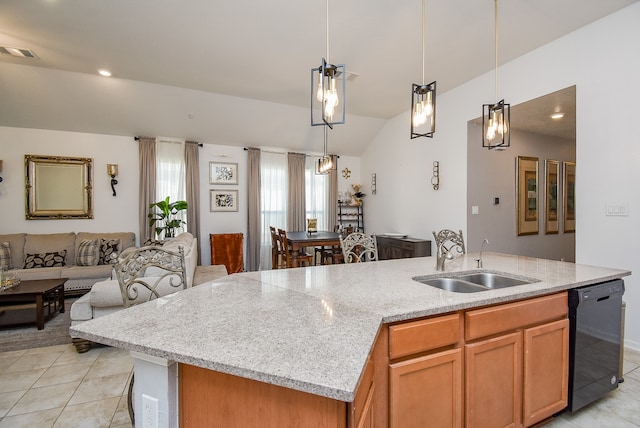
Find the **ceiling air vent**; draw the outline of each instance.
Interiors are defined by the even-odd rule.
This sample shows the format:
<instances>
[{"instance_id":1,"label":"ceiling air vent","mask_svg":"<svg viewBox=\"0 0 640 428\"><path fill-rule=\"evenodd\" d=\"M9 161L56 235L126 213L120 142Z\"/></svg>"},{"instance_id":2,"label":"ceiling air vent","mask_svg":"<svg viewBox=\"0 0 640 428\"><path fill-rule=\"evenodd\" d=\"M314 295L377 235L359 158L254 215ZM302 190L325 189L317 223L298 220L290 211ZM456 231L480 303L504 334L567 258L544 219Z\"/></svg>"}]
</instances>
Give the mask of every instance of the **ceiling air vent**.
<instances>
[{"instance_id":1,"label":"ceiling air vent","mask_svg":"<svg viewBox=\"0 0 640 428\"><path fill-rule=\"evenodd\" d=\"M5 54L11 55L15 57L26 58L37 59L38 57L34 52L28 49L16 48L12 47L0 46L0 53Z\"/></svg>"}]
</instances>

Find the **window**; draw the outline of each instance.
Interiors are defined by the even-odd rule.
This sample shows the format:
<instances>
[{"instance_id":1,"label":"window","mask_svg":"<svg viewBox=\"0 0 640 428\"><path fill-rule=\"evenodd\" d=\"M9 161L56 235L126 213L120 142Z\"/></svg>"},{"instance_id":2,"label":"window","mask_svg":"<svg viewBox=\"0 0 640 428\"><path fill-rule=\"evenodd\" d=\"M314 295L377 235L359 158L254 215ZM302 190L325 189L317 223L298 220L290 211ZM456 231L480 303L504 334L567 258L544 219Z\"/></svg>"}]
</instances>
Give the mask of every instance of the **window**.
<instances>
[{"instance_id":1,"label":"window","mask_svg":"<svg viewBox=\"0 0 640 428\"><path fill-rule=\"evenodd\" d=\"M260 269L265 270L271 268L271 252L272 244L269 226L273 226L277 228L286 228L286 215L288 177L287 172L287 159L286 154L272 153L262 151L260 157L261 203L261 221L262 227Z\"/></svg>"},{"instance_id":2,"label":"window","mask_svg":"<svg viewBox=\"0 0 640 428\"><path fill-rule=\"evenodd\" d=\"M164 200L169 195L171 203L180 200L186 200L185 159L185 142L180 140L158 139L156 141L156 191L157 201ZM182 220L186 222L186 214L181 212Z\"/></svg>"},{"instance_id":3,"label":"window","mask_svg":"<svg viewBox=\"0 0 640 428\"><path fill-rule=\"evenodd\" d=\"M317 218L317 230L328 230L329 224L328 213L329 175L316 175L315 170L318 158L308 156L305 165L305 183L306 205L306 218Z\"/></svg>"},{"instance_id":4,"label":"window","mask_svg":"<svg viewBox=\"0 0 640 428\"><path fill-rule=\"evenodd\" d=\"M286 229L287 225L288 163L286 154L266 152L262 150L260 163L261 185L261 222L262 226L261 249L260 270L271 269L271 252L272 244L269 226ZM307 157L305 164L305 170L306 218L317 218L318 230L328 230L328 208L329 180L327 175L315 175L315 165L318 157Z\"/></svg>"}]
</instances>

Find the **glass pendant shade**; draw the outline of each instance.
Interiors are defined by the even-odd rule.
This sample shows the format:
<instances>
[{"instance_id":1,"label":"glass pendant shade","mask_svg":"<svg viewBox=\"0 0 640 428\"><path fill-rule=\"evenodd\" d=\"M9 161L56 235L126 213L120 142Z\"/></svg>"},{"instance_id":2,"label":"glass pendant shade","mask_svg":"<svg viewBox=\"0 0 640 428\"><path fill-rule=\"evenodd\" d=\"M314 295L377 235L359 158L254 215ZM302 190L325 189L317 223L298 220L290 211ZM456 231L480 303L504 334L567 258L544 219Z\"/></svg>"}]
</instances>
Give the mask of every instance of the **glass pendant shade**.
<instances>
[{"instance_id":1,"label":"glass pendant shade","mask_svg":"<svg viewBox=\"0 0 640 428\"><path fill-rule=\"evenodd\" d=\"M502 100L494 104L483 104L482 127L483 125L483 147L490 149L502 149L510 147L510 105Z\"/></svg>"},{"instance_id":2,"label":"glass pendant shade","mask_svg":"<svg viewBox=\"0 0 640 428\"><path fill-rule=\"evenodd\" d=\"M345 123L346 80L345 65L341 64L336 65L327 63L323 57L321 67L311 69L311 122L312 126L326 125L333 129L333 125Z\"/></svg>"},{"instance_id":3,"label":"glass pendant shade","mask_svg":"<svg viewBox=\"0 0 640 428\"><path fill-rule=\"evenodd\" d=\"M493 104L483 104L482 121L483 130L482 131L482 147L484 148L501 150L510 147L510 104L505 103L503 99ZM495 52L495 84L496 100L498 97L498 4L498 0L494 0L495 30L494 48Z\"/></svg>"},{"instance_id":4,"label":"glass pendant shade","mask_svg":"<svg viewBox=\"0 0 640 428\"><path fill-rule=\"evenodd\" d=\"M334 156L330 155L326 155L318 159L316 166L316 174L319 175L329 174L331 172L337 170L337 163L335 160Z\"/></svg>"},{"instance_id":5,"label":"glass pendant shade","mask_svg":"<svg viewBox=\"0 0 640 428\"><path fill-rule=\"evenodd\" d=\"M328 124L324 129L324 153L322 157L318 161L316 165L316 174L319 175L328 174L333 171L337 171L337 157L332 155L328 155Z\"/></svg>"},{"instance_id":6,"label":"glass pendant shade","mask_svg":"<svg viewBox=\"0 0 640 428\"><path fill-rule=\"evenodd\" d=\"M411 139L419 137L427 137L432 138L435 131L436 94L436 81L426 84L420 85L412 84L411 119Z\"/></svg>"}]
</instances>

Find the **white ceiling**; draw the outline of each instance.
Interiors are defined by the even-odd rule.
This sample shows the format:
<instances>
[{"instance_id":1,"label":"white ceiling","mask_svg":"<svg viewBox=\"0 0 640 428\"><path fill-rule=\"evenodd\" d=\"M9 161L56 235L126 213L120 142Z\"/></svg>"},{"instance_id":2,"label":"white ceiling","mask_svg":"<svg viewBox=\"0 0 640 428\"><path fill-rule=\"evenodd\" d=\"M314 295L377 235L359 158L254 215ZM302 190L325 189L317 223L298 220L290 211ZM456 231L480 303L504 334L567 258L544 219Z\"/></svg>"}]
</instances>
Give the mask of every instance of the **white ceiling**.
<instances>
[{"instance_id":1,"label":"white ceiling","mask_svg":"<svg viewBox=\"0 0 640 428\"><path fill-rule=\"evenodd\" d=\"M196 106L185 104L172 87L159 89L149 83L287 105L272 109L282 114L291 107L309 108L310 72L325 55L325 1L275 0L268 1L172 0L1 0L0 5L0 46L32 49L39 57L33 61L0 54L0 63L19 64L91 75L87 88L94 88L97 68L109 68L117 81L132 95L157 88L175 100L175 113L187 116ZM347 83L347 125L335 135L368 144L385 120L409 110L411 83L421 83L421 0L330 0L330 62L346 64L347 70L358 75ZM494 14L492 0L427 0L426 39L426 81L437 80L440 94L494 68ZM504 0L499 3L500 64L513 59L638 0ZM128 111L126 119L119 110L136 103L118 90L107 88L100 91L103 112L91 114L85 106L74 111L74 120L65 121L63 104L45 114L61 116L52 121L79 131L126 135L137 133L206 138L200 131L188 135L176 124L176 133L166 127L167 118L159 113L155 124L148 109ZM35 107L48 101L29 92L31 71L14 67L6 74L12 81L0 80L0 94L12 100L12 109L3 110L0 125L13 126L48 127L42 111ZM288 115L284 118L271 118L274 129L263 129L260 137L252 134L243 135L243 128L221 132L224 143L246 145L257 138L276 146L277 139L268 133L283 130L283 124L299 115ZM291 135L284 129L280 140L295 149L308 149L316 134L306 130L310 123L306 114L303 123L291 123ZM364 148L353 142L355 148L343 152L356 154ZM39 88L43 98L56 88ZM30 107L19 110L23 97ZM59 74L47 74L53 79L66 79ZM75 86L83 88L80 78ZM121 119L108 123L111 117Z\"/></svg>"}]
</instances>

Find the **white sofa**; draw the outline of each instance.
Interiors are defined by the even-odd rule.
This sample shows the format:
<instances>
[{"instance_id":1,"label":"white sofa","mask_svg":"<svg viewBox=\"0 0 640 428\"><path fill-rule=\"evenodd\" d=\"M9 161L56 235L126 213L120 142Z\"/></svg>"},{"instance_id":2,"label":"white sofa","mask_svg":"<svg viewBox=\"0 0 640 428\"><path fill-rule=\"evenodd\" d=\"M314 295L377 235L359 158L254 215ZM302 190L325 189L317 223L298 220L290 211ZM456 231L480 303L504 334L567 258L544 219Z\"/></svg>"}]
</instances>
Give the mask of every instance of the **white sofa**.
<instances>
[{"instance_id":1,"label":"white sofa","mask_svg":"<svg viewBox=\"0 0 640 428\"><path fill-rule=\"evenodd\" d=\"M87 292L96 282L111 278L112 265L105 260L111 255L103 253L113 251L119 253L128 248L135 246L135 234L131 232L111 233L70 232L68 233L38 234L21 233L0 235L0 245L6 245L10 254L9 268L8 272L23 280L62 278L69 278L64 287L65 294L81 294ZM24 261L32 254L53 253L64 253L64 260L61 266L49 267L25 268L31 266ZM94 260L90 265L79 265L76 257L80 244L83 240L98 240L101 247L98 252L98 260ZM114 248L109 247L109 243L113 244Z\"/></svg>"},{"instance_id":2,"label":"white sofa","mask_svg":"<svg viewBox=\"0 0 640 428\"><path fill-rule=\"evenodd\" d=\"M114 274L112 279L95 283L90 292L86 294L73 303L70 310L71 326L96 318L125 309L119 284ZM222 266L215 266L197 267L198 253L197 240L190 233L186 232L164 243L162 247L170 251L177 252L179 247L183 248L185 260L186 278L187 288L200 283L213 280L227 275L226 267ZM77 338L70 334L78 352L87 352L91 347L91 343L85 340ZM178 291L170 286L158 290L161 295L169 294ZM135 251L135 247L120 254L120 258L125 257L131 251ZM203 268L201 272L198 272L198 268Z\"/></svg>"}]
</instances>

